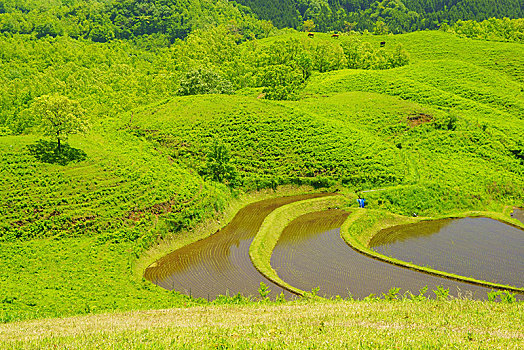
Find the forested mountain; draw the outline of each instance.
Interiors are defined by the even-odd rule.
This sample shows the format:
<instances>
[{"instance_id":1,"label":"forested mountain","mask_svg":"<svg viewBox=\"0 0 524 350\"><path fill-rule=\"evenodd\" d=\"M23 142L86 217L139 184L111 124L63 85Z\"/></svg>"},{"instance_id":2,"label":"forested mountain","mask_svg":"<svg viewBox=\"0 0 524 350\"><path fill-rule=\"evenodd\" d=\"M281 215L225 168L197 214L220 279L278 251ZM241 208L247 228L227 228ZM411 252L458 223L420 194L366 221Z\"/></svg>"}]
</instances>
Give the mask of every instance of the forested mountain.
<instances>
[{"instance_id":1,"label":"forested mountain","mask_svg":"<svg viewBox=\"0 0 524 350\"><path fill-rule=\"evenodd\" d=\"M0 33L10 33L33 34L37 37L66 35L75 38L84 38L99 42L105 42L114 39L130 39L146 35L154 35L157 42L168 44L185 37L193 30L225 23L230 24L239 35L239 40L265 36L270 25L263 20L270 20L277 28L290 27L298 29L322 31L372 31L378 34L390 32L399 33L438 28L443 24L452 24L460 20L470 20L481 21L493 17L524 18L523 4L521 0L366 0L241 0L233 1L187 0L0 0Z\"/></svg>"},{"instance_id":2,"label":"forested mountain","mask_svg":"<svg viewBox=\"0 0 524 350\"><path fill-rule=\"evenodd\" d=\"M41 1L31 0L0 0L0 32L28 34L34 33L37 37L66 35L75 38L88 38L97 42L104 42L114 39L128 39L144 35L155 35L170 42L180 38L185 38L191 30L225 23L234 24L236 32L247 38L259 37L263 32L259 22L253 18L251 10L241 5L225 0L214 1L210 0L54 0Z\"/></svg>"},{"instance_id":3,"label":"forested mountain","mask_svg":"<svg viewBox=\"0 0 524 350\"><path fill-rule=\"evenodd\" d=\"M304 21L313 21L315 29L322 31L331 30L340 31L353 29L360 30L373 30L377 21L385 22L389 31L396 33L423 29L436 29L443 23L452 24L459 20L472 20L481 21L492 17L501 18L505 17L514 18L520 18L524 16L523 4L521 0L504 0L500 1L490 0L376 0L287 0L283 1L273 0L236 0L240 3L250 7L260 18L271 20L276 27L291 26L301 29ZM314 29L310 27L306 29Z\"/></svg>"}]
</instances>

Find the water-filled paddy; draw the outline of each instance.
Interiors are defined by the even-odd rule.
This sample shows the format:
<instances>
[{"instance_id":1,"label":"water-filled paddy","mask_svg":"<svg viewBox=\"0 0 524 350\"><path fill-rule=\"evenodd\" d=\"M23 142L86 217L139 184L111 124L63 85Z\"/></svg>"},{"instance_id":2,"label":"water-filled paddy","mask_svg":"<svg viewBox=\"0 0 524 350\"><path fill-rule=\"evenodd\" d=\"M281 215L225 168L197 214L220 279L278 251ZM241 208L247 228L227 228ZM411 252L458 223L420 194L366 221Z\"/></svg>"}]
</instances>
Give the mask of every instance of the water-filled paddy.
<instances>
[{"instance_id":1,"label":"water-filled paddy","mask_svg":"<svg viewBox=\"0 0 524 350\"><path fill-rule=\"evenodd\" d=\"M518 220L524 223L524 209L519 208L515 208L512 214L512 218L513 217Z\"/></svg>"},{"instance_id":2,"label":"water-filled paddy","mask_svg":"<svg viewBox=\"0 0 524 350\"><path fill-rule=\"evenodd\" d=\"M423 266L427 265L440 270L463 276L519 287L524 286L524 230L489 218L462 218L431 221L425 221L413 224L389 228L378 233L370 242L370 246L373 250L382 254Z\"/></svg>"},{"instance_id":3,"label":"water-filled paddy","mask_svg":"<svg viewBox=\"0 0 524 350\"><path fill-rule=\"evenodd\" d=\"M263 221L269 213L280 206L301 200L323 196L326 194L311 194L279 198L266 200L251 204L241 209L227 226L210 237L194 243L177 250L164 257L145 270L145 278L162 287L169 290L176 290L192 296L213 299L217 296L226 294L233 295L240 293L244 295L258 295L259 282L264 282L273 291L272 295L278 294L283 290L265 278L254 268L249 256L249 248L252 241Z\"/></svg>"},{"instance_id":4,"label":"water-filled paddy","mask_svg":"<svg viewBox=\"0 0 524 350\"><path fill-rule=\"evenodd\" d=\"M362 255L350 248L340 236L340 227L348 214L340 210L330 210L307 214L298 218L290 223L283 232L271 257L271 264L281 278L288 283L303 290L311 290L316 287L320 287L319 295L332 296L338 295L346 297L350 291L355 298L363 298L371 294L377 294L386 293L391 287L400 287L402 293L408 290L416 294L422 288L427 285L431 291L440 285L450 290L450 295L457 296L467 296L479 299L485 299L490 289L434 276L400 267Z\"/></svg>"}]
</instances>

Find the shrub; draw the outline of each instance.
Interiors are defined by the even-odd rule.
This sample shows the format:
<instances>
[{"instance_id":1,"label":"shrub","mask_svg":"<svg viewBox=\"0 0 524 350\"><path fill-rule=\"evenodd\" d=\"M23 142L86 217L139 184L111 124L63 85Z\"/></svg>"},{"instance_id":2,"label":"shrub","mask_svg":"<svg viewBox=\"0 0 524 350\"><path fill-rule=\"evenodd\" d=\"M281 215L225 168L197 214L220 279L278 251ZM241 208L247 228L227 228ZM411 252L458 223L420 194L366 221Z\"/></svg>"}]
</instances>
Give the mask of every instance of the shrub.
<instances>
[{"instance_id":1,"label":"shrub","mask_svg":"<svg viewBox=\"0 0 524 350\"><path fill-rule=\"evenodd\" d=\"M212 70L205 68L199 67L188 72L181 78L180 87L177 94L183 96L205 94L232 94L234 91L231 83L220 75Z\"/></svg>"},{"instance_id":2,"label":"shrub","mask_svg":"<svg viewBox=\"0 0 524 350\"><path fill-rule=\"evenodd\" d=\"M214 181L225 183L232 185L236 185L238 174L235 167L231 162L231 155L229 150L223 143L215 143L208 152L207 157L207 162L203 173Z\"/></svg>"},{"instance_id":3,"label":"shrub","mask_svg":"<svg viewBox=\"0 0 524 350\"><path fill-rule=\"evenodd\" d=\"M296 91L300 87L303 80L302 73L298 70L286 65L273 65L263 69L259 77L259 84L264 86L263 92L265 93L265 98L273 100L290 100L295 98Z\"/></svg>"}]
</instances>

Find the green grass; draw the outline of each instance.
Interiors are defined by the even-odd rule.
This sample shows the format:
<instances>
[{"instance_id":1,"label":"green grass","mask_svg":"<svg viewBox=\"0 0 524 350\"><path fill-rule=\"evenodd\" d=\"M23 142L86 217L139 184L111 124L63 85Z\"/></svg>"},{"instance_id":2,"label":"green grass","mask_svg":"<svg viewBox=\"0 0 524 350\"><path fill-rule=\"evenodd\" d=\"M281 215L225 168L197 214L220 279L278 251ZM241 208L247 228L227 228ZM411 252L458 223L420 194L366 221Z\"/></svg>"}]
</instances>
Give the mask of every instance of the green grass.
<instances>
[{"instance_id":1,"label":"green grass","mask_svg":"<svg viewBox=\"0 0 524 350\"><path fill-rule=\"evenodd\" d=\"M258 181L271 178L280 183L287 183L306 178L318 177L345 178L349 181L359 182L364 181L383 184L400 181L400 171L393 160L398 159L395 149L376 138L369 137L367 132L351 126L324 120L316 115L271 101L259 100L242 96L225 96L212 95L175 98L169 102L143 111L134 115L133 126L138 134L145 134L171 151L178 160L196 168L202 167L205 160L205 152L217 138L231 148L234 162L248 188L256 188ZM364 171L369 170L367 175L354 175L350 172L355 168ZM357 147L357 142L361 142L361 147Z\"/></svg>"},{"instance_id":2,"label":"green grass","mask_svg":"<svg viewBox=\"0 0 524 350\"><path fill-rule=\"evenodd\" d=\"M197 176L192 175L174 164L170 164L166 156L155 151L151 145L124 134L116 139L102 134L93 134L86 137L76 137L71 140L71 144L87 152L87 160L65 166L36 162L25 147L34 142L36 137L0 137L2 180L0 184L0 192L5 196L7 205L2 207L0 214L3 219L0 241L6 241L53 237L67 237L89 233L106 234L108 240L120 238L111 236L108 229L129 231L140 221L141 217L156 211L158 215L164 211L183 211L190 201L203 202L210 195L208 189ZM160 203L170 203L170 208L153 208ZM133 232L122 232L124 236Z\"/></svg>"},{"instance_id":3,"label":"green grass","mask_svg":"<svg viewBox=\"0 0 524 350\"><path fill-rule=\"evenodd\" d=\"M456 299L451 301L334 301L301 301L283 304L262 304L212 306L192 308L82 316L71 318L15 323L0 325L0 347L7 349L71 348L100 349L124 348L135 349L191 349L195 348L272 349L327 349L340 348L363 349L389 349L393 348L418 349L456 348L465 349L491 348L518 349L522 347L524 334L522 325L523 303L513 304L473 301Z\"/></svg>"},{"instance_id":4,"label":"green grass","mask_svg":"<svg viewBox=\"0 0 524 350\"><path fill-rule=\"evenodd\" d=\"M143 281L141 276L133 276L132 267L137 257L171 229L194 227L195 223L211 217L225 206L225 199L229 191L221 186L209 186L198 176L170 162L166 155L159 153L147 142L126 134L113 131L110 137L103 133L93 133L84 137L71 137L70 144L85 151L88 158L84 161L63 166L36 162L25 147L37 140L32 136L0 136L0 162L2 177L0 182L2 223L0 229L0 295L0 322L116 310L163 308L195 303L175 293L170 293Z\"/></svg>"},{"instance_id":5,"label":"green grass","mask_svg":"<svg viewBox=\"0 0 524 350\"><path fill-rule=\"evenodd\" d=\"M10 322L27 319L57 317L68 315L96 313L118 310L180 307L197 304L184 296L168 292L141 280L131 279L131 257L129 253L133 248L132 243L100 243L94 238L78 237L80 238L44 239L21 243L0 244L0 254L2 274L2 295L0 299L0 322Z\"/></svg>"}]
</instances>

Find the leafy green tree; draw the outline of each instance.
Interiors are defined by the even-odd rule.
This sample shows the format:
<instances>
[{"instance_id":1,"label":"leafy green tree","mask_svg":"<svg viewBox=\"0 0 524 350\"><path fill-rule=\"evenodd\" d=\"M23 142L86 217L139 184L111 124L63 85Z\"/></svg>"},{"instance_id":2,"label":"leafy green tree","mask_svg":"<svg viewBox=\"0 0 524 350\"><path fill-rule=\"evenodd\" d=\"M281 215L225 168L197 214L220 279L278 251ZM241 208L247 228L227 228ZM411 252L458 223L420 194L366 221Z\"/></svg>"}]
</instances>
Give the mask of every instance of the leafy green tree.
<instances>
[{"instance_id":1,"label":"leafy green tree","mask_svg":"<svg viewBox=\"0 0 524 350\"><path fill-rule=\"evenodd\" d=\"M207 154L207 162L203 173L214 181L235 185L238 175L236 168L231 162L231 154L228 148L223 143L215 142Z\"/></svg>"},{"instance_id":2,"label":"leafy green tree","mask_svg":"<svg viewBox=\"0 0 524 350\"><path fill-rule=\"evenodd\" d=\"M310 19L303 22L303 28L305 32L309 32L313 31L316 27L316 26L313 20Z\"/></svg>"},{"instance_id":3,"label":"leafy green tree","mask_svg":"<svg viewBox=\"0 0 524 350\"><path fill-rule=\"evenodd\" d=\"M187 95L210 94L233 94L233 88L231 83L220 75L212 70L205 68L199 67L188 72L181 78L180 87L178 91L178 95L186 96Z\"/></svg>"},{"instance_id":4,"label":"leafy green tree","mask_svg":"<svg viewBox=\"0 0 524 350\"><path fill-rule=\"evenodd\" d=\"M260 84L264 87L263 91L267 99L278 100L285 100L294 99L296 90L301 86L303 79L303 73L299 70L286 65L279 64L281 65L274 65L266 67L262 70L260 77Z\"/></svg>"},{"instance_id":5,"label":"leafy green tree","mask_svg":"<svg viewBox=\"0 0 524 350\"><path fill-rule=\"evenodd\" d=\"M376 22L373 30L373 34L377 35L381 35L388 34L389 31L388 26L382 21L380 20Z\"/></svg>"},{"instance_id":6,"label":"leafy green tree","mask_svg":"<svg viewBox=\"0 0 524 350\"><path fill-rule=\"evenodd\" d=\"M344 54L344 51L340 45L327 42L320 42L315 46L313 53L314 60L313 61L313 67L321 73L344 68L347 66L347 60Z\"/></svg>"},{"instance_id":7,"label":"leafy green tree","mask_svg":"<svg viewBox=\"0 0 524 350\"><path fill-rule=\"evenodd\" d=\"M311 76L313 68L313 61L310 54L307 52L303 52L298 55L295 59L295 65L302 73L302 79L304 83Z\"/></svg>"},{"instance_id":8,"label":"leafy green tree","mask_svg":"<svg viewBox=\"0 0 524 350\"><path fill-rule=\"evenodd\" d=\"M88 128L88 123L84 116L85 111L77 101L71 100L67 97L56 94L51 95L44 95L35 99L35 102L32 104L31 109L35 116L40 117L40 126L44 135L56 138L57 144L57 151L60 152L62 141L67 140L68 135L79 133L86 132Z\"/></svg>"}]
</instances>

